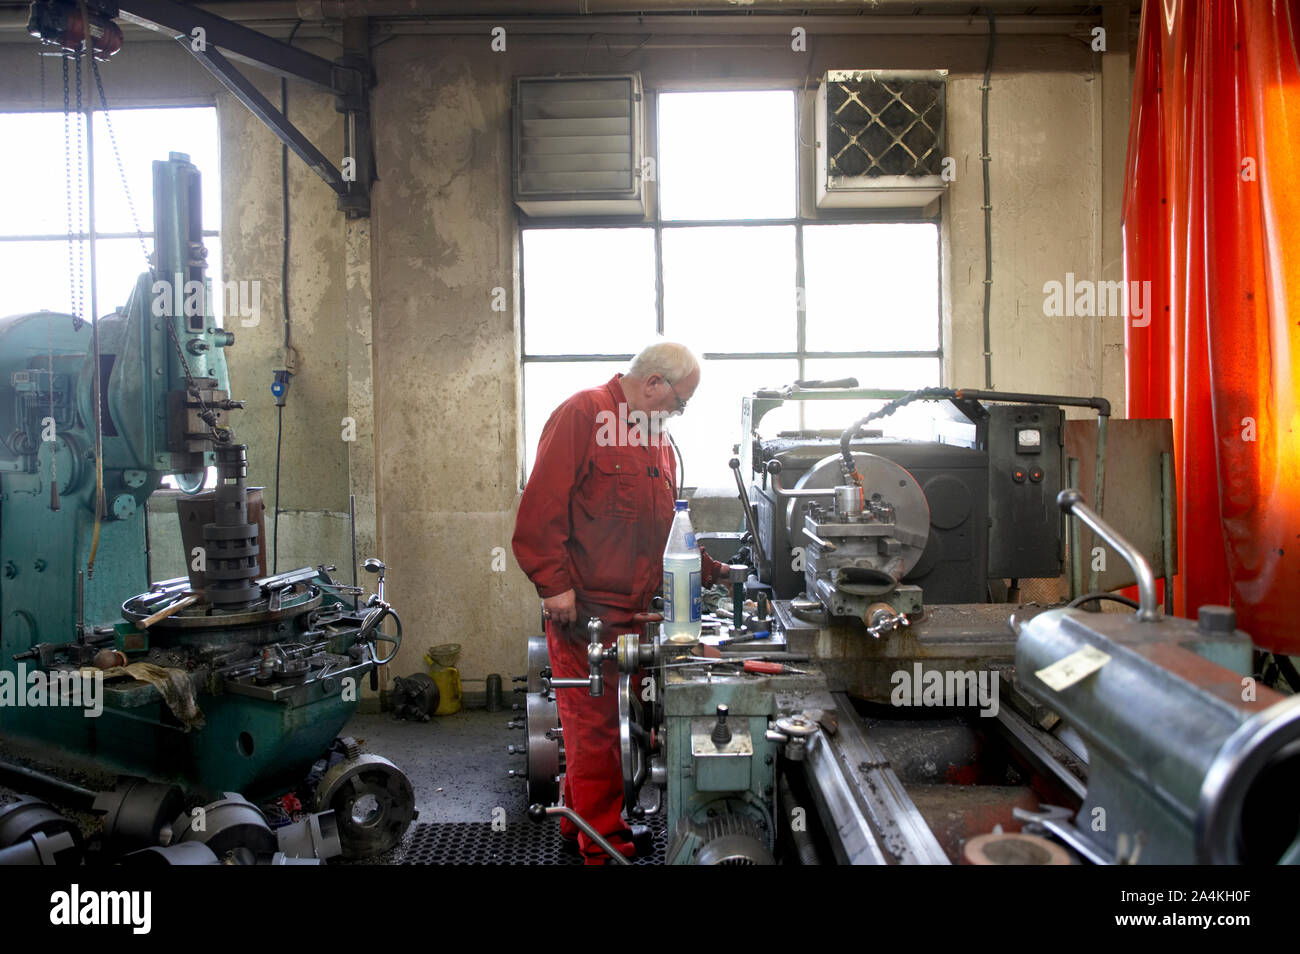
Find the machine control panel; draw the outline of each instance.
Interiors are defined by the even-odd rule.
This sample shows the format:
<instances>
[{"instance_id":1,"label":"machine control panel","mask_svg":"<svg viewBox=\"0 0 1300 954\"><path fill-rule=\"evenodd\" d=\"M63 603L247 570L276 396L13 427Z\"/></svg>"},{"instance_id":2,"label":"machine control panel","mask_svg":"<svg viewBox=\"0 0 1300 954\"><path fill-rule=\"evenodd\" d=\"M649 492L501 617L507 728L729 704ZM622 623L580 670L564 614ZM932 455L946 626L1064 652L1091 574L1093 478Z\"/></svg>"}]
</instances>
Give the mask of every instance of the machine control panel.
<instances>
[{"instance_id":1,"label":"machine control panel","mask_svg":"<svg viewBox=\"0 0 1300 954\"><path fill-rule=\"evenodd\" d=\"M1064 413L1058 406L989 404L988 434L990 506L989 578L1026 578L1058 576L1061 566L1061 517L1054 498L1063 486L1064 473L1063 454Z\"/></svg>"}]
</instances>

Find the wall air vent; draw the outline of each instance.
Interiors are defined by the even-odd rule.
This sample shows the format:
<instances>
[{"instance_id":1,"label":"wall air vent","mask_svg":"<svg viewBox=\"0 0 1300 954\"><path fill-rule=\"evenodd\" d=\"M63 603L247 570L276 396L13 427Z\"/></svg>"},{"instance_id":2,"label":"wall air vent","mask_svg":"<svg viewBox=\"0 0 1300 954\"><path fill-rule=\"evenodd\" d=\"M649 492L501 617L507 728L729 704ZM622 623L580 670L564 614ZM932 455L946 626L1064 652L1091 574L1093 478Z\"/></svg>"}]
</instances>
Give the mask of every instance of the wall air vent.
<instances>
[{"instance_id":1,"label":"wall air vent","mask_svg":"<svg viewBox=\"0 0 1300 954\"><path fill-rule=\"evenodd\" d=\"M941 176L944 153L946 70L927 71L829 70L818 89L816 102L817 208L921 208L942 194L946 185Z\"/></svg>"},{"instance_id":2,"label":"wall air vent","mask_svg":"<svg viewBox=\"0 0 1300 954\"><path fill-rule=\"evenodd\" d=\"M642 175L642 90L639 74L569 77L516 77L513 102L514 151L513 193L516 204L529 216L586 215L645 215Z\"/></svg>"}]
</instances>

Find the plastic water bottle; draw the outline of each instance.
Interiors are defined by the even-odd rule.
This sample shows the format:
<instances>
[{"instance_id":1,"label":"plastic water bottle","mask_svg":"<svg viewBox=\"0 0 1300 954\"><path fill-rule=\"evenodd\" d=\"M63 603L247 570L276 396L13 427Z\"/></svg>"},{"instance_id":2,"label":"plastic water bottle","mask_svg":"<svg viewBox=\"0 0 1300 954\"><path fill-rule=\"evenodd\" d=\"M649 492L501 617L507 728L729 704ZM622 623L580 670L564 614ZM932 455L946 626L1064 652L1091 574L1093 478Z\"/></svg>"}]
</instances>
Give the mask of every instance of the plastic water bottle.
<instances>
[{"instance_id":1,"label":"plastic water bottle","mask_svg":"<svg viewBox=\"0 0 1300 954\"><path fill-rule=\"evenodd\" d=\"M701 558L698 550L686 500L676 500L675 513L663 557L664 575L663 589L664 611L663 634L672 641L690 641L698 639L701 631Z\"/></svg>"}]
</instances>

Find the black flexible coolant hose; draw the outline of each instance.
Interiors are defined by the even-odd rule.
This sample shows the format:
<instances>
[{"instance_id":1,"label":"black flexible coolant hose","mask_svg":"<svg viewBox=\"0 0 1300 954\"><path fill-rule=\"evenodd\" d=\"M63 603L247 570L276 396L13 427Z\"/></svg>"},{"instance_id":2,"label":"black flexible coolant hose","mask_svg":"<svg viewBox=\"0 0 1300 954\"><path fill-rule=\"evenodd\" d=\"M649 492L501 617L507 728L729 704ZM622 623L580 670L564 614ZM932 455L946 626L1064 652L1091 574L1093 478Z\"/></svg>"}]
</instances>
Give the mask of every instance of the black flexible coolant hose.
<instances>
[{"instance_id":1,"label":"black flexible coolant hose","mask_svg":"<svg viewBox=\"0 0 1300 954\"><path fill-rule=\"evenodd\" d=\"M850 473L856 469L850 450L850 445L853 438L861 428L871 421L891 415L905 405L917 400L953 399L958 393L950 388L933 387L916 390L888 403L854 423L841 434L840 442L841 452L845 467Z\"/></svg>"},{"instance_id":2,"label":"black flexible coolant hose","mask_svg":"<svg viewBox=\"0 0 1300 954\"><path fill-rule=\"evenodd\" d=\"M1068 603L1066 608L1076 608L1088 602L1108 600L1120 603L1133 609L1139 609L1139 604L1130 598L1119 594L1104 592L1089 592L1075 598Z\"/></svg>"}]
</instances>

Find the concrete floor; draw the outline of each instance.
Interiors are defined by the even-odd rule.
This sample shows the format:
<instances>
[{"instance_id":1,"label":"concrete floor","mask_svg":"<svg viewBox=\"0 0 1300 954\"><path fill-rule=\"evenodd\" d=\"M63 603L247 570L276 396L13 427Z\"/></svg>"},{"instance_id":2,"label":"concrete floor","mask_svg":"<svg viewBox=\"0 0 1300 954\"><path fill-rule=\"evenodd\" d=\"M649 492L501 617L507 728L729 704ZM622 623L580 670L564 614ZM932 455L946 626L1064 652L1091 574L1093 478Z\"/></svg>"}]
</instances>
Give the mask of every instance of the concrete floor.
<instances>
[{"instance_id":1,"label":"concrete floor","mask_svg":"<svg viewBox=\"0 0 1300 954\"><path fill-rule=\"evenodd\" d=\"M507 745L524 743L524 731L507 729L512 713L507 709L493 714L480 707L436 717L429 723L395 721L389 713L355 715L339 734L364 740L364 750L389 759L405 773L413 784L419 823L492 822L494 807L504 808L508 819L523 819L526 809L526 781L506 777L510 769L525 771L525 756L508 754Z\"/></svg>"},{"instance_id":2,"label":"concrete floor","mask_svg":"<svg viewBox=\"0 0 1300 954\"><path fill-rule=\"evenodd\" d=\"M493 714L478 706L422 723L394 721L390 714L356 714L339 734L364 741L364 750L385 757L398 766L411 781L419 814L399 845L381 855L361 861L332 863L375 865L447 863L460 864L576 864L581 862L560 849L559 822L551 818L539 825L527 818L527 786L524 778L514 779L506 775L511 769L526 772L526 757L507 753L507 746L525 742L525 731L507 728L513 712L507 709ZM655 849L636 860L636 865L662 865L668 841L661 818L650 821ZM501 836L482 831L494 821L494 809L505 809ZM464 823L475 823L476 834L463 828ZM427 826L444 826L431 837Z\"/></svg>"}]
</instances>

